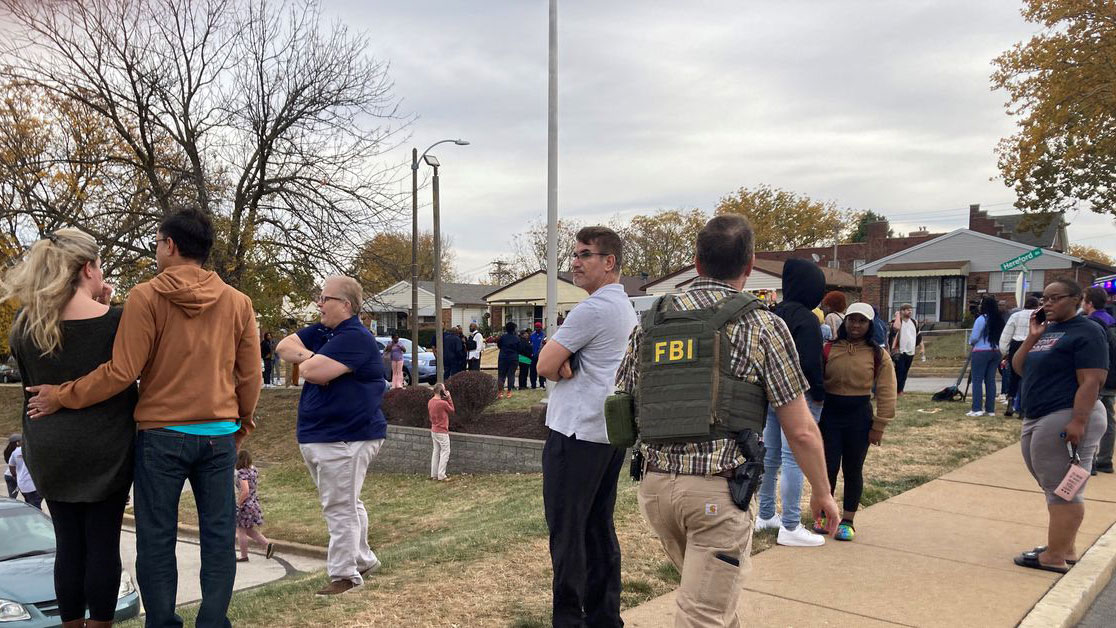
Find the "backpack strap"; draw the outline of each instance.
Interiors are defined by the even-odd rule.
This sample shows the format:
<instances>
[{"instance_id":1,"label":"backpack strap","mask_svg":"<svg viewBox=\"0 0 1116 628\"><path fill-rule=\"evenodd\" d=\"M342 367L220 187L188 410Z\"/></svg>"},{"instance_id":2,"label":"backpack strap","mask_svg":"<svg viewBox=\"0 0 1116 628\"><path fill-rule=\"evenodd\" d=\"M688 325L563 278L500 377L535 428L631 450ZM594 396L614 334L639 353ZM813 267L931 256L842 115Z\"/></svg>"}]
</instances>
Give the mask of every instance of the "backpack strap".
<instances>
[{"instance_id":1,"label":"backpack strap","mask_svg":"<svg viewBox=\"0 0 1116 628\"><path fill-rule=\"evenodd\" d=\"M748 292L739 292L720 301L715 307L714 312L709 320L709 325L715 329L720 329L731 320L737 319L745 313L761 308L762 304L758 298Z\"/></svg>"},{"instance_id":2,"label":"backpack strap","mask_svg":"<svg viewBox=\"0 0 1116 628\"><path fill-rule=\"evenodd\" d=\"M657 298L653 303L651 307L642 313L640 321L642 330L645 330L662 321L662 308L665 306L668 294Z\"/></svg>"},{"instance_id":3,"label":"backpack strap","mask_svg":"<svg viewBox=\"0 0 1116 628\"><path fill-rule=\"evenodd\" d=\"M827 341L823 346L822 352L823 362L823 366L827 364L831 351L833 343L832 341Z\"/></svg>"}]
</instances>

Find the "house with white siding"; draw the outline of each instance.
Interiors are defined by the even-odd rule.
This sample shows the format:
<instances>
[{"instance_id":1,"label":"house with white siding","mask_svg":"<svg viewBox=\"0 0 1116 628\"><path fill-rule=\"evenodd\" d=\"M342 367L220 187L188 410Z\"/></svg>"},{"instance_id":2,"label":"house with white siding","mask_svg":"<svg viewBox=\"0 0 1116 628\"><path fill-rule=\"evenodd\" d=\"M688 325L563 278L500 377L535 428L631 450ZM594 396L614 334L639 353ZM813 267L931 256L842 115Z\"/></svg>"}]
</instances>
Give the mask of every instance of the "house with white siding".
<instances>
[{"instance_id":1,"label":"house with white siding","mask_svg":"<svg viewBox=\"0 0 1116 628\"><path fill-rule=\"evenodd\" d=\"M754 260L753 270L746 282L744 289L770 303L782 302L782 276L784 261L759 259ZM685 291L698 276L696 266L691 264L663 277L642 286L648 296L659 296L669 294L678 294ZM835 268L820 267L825 275L827 290L839 290L855 295L859 290L856 278L848 273Z\"/></svg>"},{"instance_id":2,"label":"house with white siding","mask_svg":"<svg viewBox=\"0 0 1116 628\"><path fill-rule=\"evenodd\" d=\"M444 325L448 327L457 326L467 329L470 323L481 324L489 308L482 297L495 288L489 285L444 282L441 308ZM378 333L387 333L392 330L410 327L407 320L410 315L412 296L411 282L400 281L381 292L366 299L361 311L376 321ZM418 312L420 328L432 328L435 324L435 290L433 281L419 281L418 285Z\"/></svg>"}]
</instances>

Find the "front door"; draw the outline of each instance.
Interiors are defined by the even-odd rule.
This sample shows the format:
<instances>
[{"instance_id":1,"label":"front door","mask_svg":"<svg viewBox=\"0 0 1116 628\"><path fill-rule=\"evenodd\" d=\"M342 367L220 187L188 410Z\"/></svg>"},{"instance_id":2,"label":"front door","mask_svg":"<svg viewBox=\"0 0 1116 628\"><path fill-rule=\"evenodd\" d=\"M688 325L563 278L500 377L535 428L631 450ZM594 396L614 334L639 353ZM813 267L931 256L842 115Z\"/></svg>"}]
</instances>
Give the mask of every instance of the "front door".
<instances>
[{"instance_id":1,"label":"front door","mask_svg":"<svg viewBox=\"0 0 1116 628\"><path fill-rule=\"evenodd\" d=\"M963 317L963 310L965 287L965 277L961 276L941 277L941 304L939 320L945 322L960 322Z\"/></svg>"}]
</instances>

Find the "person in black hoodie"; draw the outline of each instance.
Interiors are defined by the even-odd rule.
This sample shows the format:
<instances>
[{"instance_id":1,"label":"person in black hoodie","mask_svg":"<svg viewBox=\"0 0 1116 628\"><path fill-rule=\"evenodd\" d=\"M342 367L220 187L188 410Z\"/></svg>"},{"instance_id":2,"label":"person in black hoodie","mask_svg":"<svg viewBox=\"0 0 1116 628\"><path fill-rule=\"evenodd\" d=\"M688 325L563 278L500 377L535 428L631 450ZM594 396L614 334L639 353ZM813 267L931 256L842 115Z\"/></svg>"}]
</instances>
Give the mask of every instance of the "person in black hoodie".
<instances>
[{"instance_id":1,"label":"person in black hoodie","mask_svg":"<svg viewBox=\"0 0 1116 628\"><path fill-rule=\"evenodd\" d=\"M784 299L774 310L775 314L785 321L794 340L800 365L810 387L806 394L807 400L815 421L819 419L825 396L823 380L823 366L821 326L812 310L819 305L825 292L825 278L821 269L813 262L801 259L790 259L784 263L782 282ZM800 521L800 501L803 482L803 475L783 434L776 414L769 405L763 439L766 450L764 465L766 473L759 492L760 509L754 530L779 527L777 544L803 547L823 545L824 537L808 530ZM780 517L775 511L776 480L781 466L782 472L782 492L783 513Z\"/></svg>"}]
</instances>

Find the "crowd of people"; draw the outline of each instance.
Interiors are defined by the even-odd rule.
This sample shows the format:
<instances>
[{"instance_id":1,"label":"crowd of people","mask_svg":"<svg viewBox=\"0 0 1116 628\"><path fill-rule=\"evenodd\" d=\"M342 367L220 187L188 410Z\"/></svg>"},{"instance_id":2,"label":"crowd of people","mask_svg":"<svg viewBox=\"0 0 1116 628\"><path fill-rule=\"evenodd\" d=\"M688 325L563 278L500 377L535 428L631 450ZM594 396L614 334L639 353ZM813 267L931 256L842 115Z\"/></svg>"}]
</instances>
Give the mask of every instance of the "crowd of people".
<instances>
[{"instance_id":1,"label":"crowd of people","mask_svg":"<svg viewBox=\"0 0 1116 628\"><path fill-rule=\"evenodd\" d=\"M638 318L619 280L624 245L619 235L604 226L579 230L571 257L573 282L588 293L549 340L538 323L532 333L509 322L497 342L499 391L548 386L542 493L552 569L552 615L554 626L620 626L620 550L612 517L625 450L615 430L626 421L639 434L632 468L641 512L680 575L677 625L734 626L754 531L778 527L777 543L800 548L853 539L869 449L882 444L914 358L925 350L912 305L902 304L889 323L870 305L826 290L824 273L812 261L788 260L782 274L784 301L772 310L744 290L754 263L754 235L745 218L729 214L710 219L695 241L697 277L683 293L661 297ZM403 344L396 335L383 351L359 316L363 289L353 277L327 276L316 301L321 320L275 342L259 335L251 301L205 268L214 232L206 214L188 209L162 221L154 245L159 274L132 289L122 307L112 307L94 238L76 229L60 229L39 242L5 275L0 296L21 301L10 343L28 392L22 434L11 437L5 450L7 490L34 504L46 500L58 539L56 586L63 626L110 626L120 574L119 531L130 488L134 492L138 582L150 626L181 626L175 610L177 506L184 483L189 480L199 513L202 568L198 626L226 626L237 562L247 562L252 541L271 559L276 547L262 532L259 474L244 443L254 427L254 408L276 358L298 366L303 379L295 438L318 495L329 538L323 596L340 595L363 585L382 565L368 542L369 516L360 496L370 465L388 437L381 401L388 387L402 387ZM1065 572L1076 561L1075 536L1084 514L1084 480L1068 490L1063 479L1068 464L1111 473L1116 322L1104 309L1107 296L1060 278L1006 320L993 299L983 299L972 333L973 416L994 410L996 366L1009 367L1009 411L1021 413L1024 462L1046 495L1050 520L1048 542L1014 558L1020 566ZM431 426L431 479L445 481L454 396L439 383L427 405ZM475 325L447 330L441 339L446 376L478 367L485 340ZM808 479L813 526L805 526L798 506ZM838 475L843 477L842 509L834 498Z\"/></svg>"}]
</instances>

